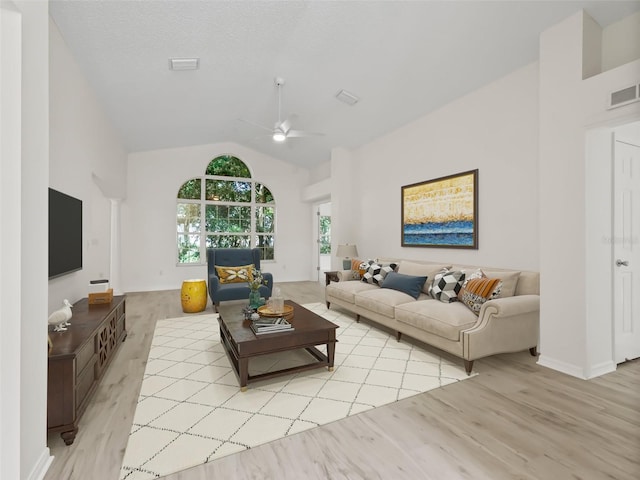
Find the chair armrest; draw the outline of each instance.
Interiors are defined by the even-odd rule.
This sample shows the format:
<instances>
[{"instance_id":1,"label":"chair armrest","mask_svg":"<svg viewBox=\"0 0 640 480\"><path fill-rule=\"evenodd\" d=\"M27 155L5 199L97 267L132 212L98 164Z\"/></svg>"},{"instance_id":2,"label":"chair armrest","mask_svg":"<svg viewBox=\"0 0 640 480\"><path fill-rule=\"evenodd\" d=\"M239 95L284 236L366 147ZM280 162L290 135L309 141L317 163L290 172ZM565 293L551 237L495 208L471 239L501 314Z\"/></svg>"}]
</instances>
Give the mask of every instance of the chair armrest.
<instances>
[{"instance_id":1,"label":"chair armrest","mask_svg":"<svg viewBox=\"0 0 640 480\"><path fill-rule=\"evenodd\" d=\"M269 290L269 292L272 292L273 288L273 275L270 273L266 273L264 272L262 273L264 281L266 282L266 286Z\"/></svg>"},{"instance_id":2,"label":"chair armrest","mask_svg":"<svg viewBox=\"0 0 640 480\"><path fill-rule=\"evenodd\" d=\"M361 279L357 271L351 270L340 270L336 272L339 279L339 281L348 281L361 280Z\"/></svg>"},{"instance_id":3,"label":"chair armrest","mask_svg":"<svg viewBox=\"0 0 640 480\"><path fill-rule=\"evenodd\" d=\"M209 273L208 285L210 293L211 292L213 292L217 290L220 284L220 280L218 276L214 273Z\"/></svg>"}]
</instances>

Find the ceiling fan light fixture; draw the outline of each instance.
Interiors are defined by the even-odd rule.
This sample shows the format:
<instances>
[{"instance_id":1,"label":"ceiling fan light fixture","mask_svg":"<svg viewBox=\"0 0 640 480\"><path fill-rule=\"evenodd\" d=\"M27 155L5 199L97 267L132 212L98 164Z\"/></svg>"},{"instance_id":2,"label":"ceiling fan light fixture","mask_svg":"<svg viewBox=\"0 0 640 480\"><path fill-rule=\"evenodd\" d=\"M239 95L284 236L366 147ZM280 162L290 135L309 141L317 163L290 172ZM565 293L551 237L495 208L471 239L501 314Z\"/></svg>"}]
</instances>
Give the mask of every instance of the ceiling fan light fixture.
<instances>
[{"instance_id":1,"label":"ceiling fan light fixture","mask_svg":"<svg viewBox=\"0 0 640 480\"><path fill-rule=\"evenodd\" d=\"M336 98L342 102L347 104L348 105L352 106L356 104L359 100L359 98L355 95L343 89L336 94Z\"/></svg>"},{"instance_id":2,"label":"ceiling fan light fixture","mask_svg":"<svg viewBox=\"0 0 640 480\"><path fill-rule=\"evenodd\" d=\"M285 141L286 137L285 133L280 130L275 130L272 137L274 141L278 142L282 142Z\"/></svg>"}]
</instances>

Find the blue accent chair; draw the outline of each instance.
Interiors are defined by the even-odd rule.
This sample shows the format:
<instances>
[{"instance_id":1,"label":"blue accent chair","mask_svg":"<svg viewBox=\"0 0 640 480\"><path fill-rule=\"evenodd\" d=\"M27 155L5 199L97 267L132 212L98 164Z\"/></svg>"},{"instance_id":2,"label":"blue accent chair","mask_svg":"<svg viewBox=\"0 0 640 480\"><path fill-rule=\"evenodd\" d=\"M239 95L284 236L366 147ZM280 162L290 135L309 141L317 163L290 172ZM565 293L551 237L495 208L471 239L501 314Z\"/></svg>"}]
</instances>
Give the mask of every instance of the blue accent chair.
<instances>
[{"instance_id":1,"label":"blue accent chair","mask_svg":"<svg viewBox=\"0 0 640 480\"><path fill-rule=\"evenodd\" d=\"M221 283L216 271L215 266L233 266L233 267L253 264L255 268L260 270L260 250L257 248L252 249L244 248L207 248L208 277L208 286L209 294L216 312L221 301L238 300L248 300L250 289L247 283ZM259 287L260 295L266 299L270 297L273 289L273 277L271 273L261 272L267 284Z\"/></svg>"}]
</instances>

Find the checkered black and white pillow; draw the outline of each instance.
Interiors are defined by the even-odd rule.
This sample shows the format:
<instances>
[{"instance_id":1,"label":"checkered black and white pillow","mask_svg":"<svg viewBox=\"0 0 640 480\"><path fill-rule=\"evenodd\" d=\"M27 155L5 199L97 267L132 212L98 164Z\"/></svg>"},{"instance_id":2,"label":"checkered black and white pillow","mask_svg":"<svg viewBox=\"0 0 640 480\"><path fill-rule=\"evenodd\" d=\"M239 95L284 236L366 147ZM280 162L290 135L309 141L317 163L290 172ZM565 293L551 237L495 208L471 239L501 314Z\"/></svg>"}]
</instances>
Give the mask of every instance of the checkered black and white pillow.
<instances>
[{"instance_id":1,"label":"checkered black and white pillow","mask_svg":"<svg viewBox=\"0 0 640 480\"><path fill-rule=\"evenodd\" d=\"M444 270L435 275L432 285L429 292L432 297L445 303L450 303L458 300L457 296L460 291L465 280L465 273L461 271Z\"/></svg>"},{"instance_id":2,"label":"checkered black and white pillow","mask_svg":"<svg viewBox=\"0 0 640 480\"><path fill-rule=\"evenodd\" d=\"M362 281L370 284L374 284L380 286L388 273L397 270L397 263L384 264L378 263L374 263L370 264L366 272L362 277Z\"/></svg>"}]
</instances>

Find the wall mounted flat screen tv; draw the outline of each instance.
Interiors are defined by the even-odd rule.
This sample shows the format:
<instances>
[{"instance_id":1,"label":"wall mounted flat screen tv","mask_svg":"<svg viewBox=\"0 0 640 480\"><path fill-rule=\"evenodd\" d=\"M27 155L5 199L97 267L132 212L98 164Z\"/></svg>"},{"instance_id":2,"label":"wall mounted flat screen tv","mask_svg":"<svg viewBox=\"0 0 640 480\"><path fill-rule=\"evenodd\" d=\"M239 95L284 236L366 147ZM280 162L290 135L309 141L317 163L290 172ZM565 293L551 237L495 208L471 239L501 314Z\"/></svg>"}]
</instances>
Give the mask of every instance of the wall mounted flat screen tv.
<instances>
[{"instance_id":1,"label":"wall mounted flat screen tv","mask_svg":"<svg viewBox=\"0 0 640 480\"><path fill-rule=\"evenodd\" d=\"M49 188L49 279L77 271L82 269L83 253L82 214L82 201L53 189Z\"/></svg>"}]
</instances>

